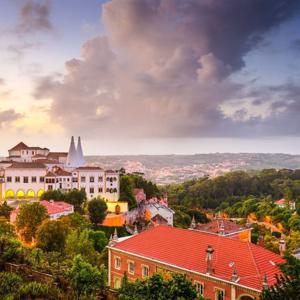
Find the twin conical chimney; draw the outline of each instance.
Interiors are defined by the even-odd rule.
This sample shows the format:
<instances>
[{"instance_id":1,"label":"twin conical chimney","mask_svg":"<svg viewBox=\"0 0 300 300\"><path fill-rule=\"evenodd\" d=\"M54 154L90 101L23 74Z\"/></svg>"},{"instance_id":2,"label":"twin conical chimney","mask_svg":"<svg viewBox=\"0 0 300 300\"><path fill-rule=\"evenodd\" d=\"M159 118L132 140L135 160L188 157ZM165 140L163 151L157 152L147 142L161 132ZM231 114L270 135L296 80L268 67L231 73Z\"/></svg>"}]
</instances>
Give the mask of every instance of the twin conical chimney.
<instances>
[{"instance_id":1,"label":"twin conical chimney","mask_svg":"<svg viewBox=\"0 0 300 300\"><path fill-rule=\"evenodd\" d=\"M80 137L78 138L77 149L75 147L74 137L72 136L68 154L67 159L66 166L72 168L76 168L81 166L85 164L82 148L81 143L81 139Z\"/></svg>"}]
</instances>

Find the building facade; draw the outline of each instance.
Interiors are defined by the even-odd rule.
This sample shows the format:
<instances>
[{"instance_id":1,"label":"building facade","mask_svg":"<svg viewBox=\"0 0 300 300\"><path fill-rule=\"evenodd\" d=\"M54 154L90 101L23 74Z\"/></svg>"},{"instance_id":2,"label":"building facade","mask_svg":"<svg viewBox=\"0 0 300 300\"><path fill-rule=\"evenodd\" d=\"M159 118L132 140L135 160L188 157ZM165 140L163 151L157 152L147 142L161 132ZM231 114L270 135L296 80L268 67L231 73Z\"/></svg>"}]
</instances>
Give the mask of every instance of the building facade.
<instances>
[{"instance_id":1,"label":"building facade","mask_svg":"<svg viewBox=\"0 0 300 300\"><path fill-rule=\"evenodd\" d=\"M107 200L108 204L113 203L109 206L116 206L119 199L119 173L111 170L107 171L95 166L86 166L85 164L80 137L76 148L73 136L69 148L69 152L50 152L49 148L30 147L22 142L13 147L8 151L9 155L5 160L0 162L0 200L13 199L32 199L39 198L45 191L54 190L59 190L66 192L72 189L85 189L88 200L98 196Z\"/></svg>"},{"instance_id":2,"label":"building facade","mask_svg":"<svg viewBox=\"0 0 300 300\"><path fill-rule=\"evenodd\" d=\"M196 287L199 294L208 299L225 300L245 300L258 299L263 287L274 284L279 271L276 264L284 261L282 257L254 244L224 237L191 230L187 230L166 226L158 226L141 233L125 239L114 238L108 247L109 255L109 284L112 289L118 289L121 285L122 279L126 271L129 280L144 279L156 273L161 273L163 277L169 278L172 272L186 274Z\"/></svg>"}]
</instances>

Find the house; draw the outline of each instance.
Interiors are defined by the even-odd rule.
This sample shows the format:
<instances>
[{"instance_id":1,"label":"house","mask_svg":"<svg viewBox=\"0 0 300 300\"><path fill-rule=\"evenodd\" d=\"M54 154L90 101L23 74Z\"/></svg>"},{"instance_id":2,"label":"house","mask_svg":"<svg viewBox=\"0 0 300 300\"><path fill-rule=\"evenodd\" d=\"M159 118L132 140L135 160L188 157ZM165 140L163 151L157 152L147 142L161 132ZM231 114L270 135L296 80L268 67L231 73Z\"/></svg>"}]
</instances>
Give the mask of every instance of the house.
<instances>
[{"instance_id":1,"label":"house","mask_svg":"<svg viewBox=\"0 0 300 300\"><path fill-rule=\"evenodd\" d=\"M287 207L287 203L286 199L282 198L282 199L275 201L275 203L278 207L282 208L286 208ZM290 210L294 210L296 209L296 205L295 201L287 201L289 202L289 206Z\"/></svg>"},{"instance_id":2,"label":"house","mask_svg":"<svg viewBox=\"0 0 300 300\"><path fill-rule=\"evenodd\" d=\"M246 241L251 242L251 234L252 228L241 226L237 224L232 221L220 218L217 218L208 223L204 224L196 224L193 219L190 229L208 233L216 235L219 235L232 238L241 240L242 241Z\"/></svg>"},{"instance_id":3,"label":"house","mask_svg":"<svg viewBox=\"0 0 300 300\"><path fill-rule=\"evenodd\" d=\"M74 206L68 203L61 201L56 201L54 202L53 200L49 201L44 200L39 202L41 205L45 207L49 216L50 220L55 220L62 216L65 216L74 213ZM10 215L10 221L11 223L15 223L19 211L19 207L18 207L12 211Z\"/></svg>"},{"instance_id":4,"label":"house","mask_svg":"<svg viewBox=\"0 0 300 300\"><path fill-rule=\"evenodd\" d=\"M108 247L108 258L109 284L110 288L116 289L120 287L125 271L129 281L142 280L158 272L167 277L174 272L186 274L196 286L198 293L209 299L228 300L249 300L258 298L263 288L272 285L276 282L276 274L280 274L276 264L285 262L280 255L276 254L254 244L194 230L187 230L161 225L120 240L115 236Z\"/></svg>"}]
</instances>

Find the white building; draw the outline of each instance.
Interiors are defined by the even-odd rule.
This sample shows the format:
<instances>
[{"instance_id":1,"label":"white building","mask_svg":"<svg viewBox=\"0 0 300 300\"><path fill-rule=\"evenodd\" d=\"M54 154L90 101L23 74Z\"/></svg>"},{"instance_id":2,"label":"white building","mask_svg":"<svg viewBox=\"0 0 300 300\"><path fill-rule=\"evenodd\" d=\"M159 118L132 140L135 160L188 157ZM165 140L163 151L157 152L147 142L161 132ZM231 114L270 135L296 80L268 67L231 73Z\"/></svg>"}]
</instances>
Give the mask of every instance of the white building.
<instances>
[{"instance_id":1,"label":"white building","mask_svg":"<svg viewBox=\"0 0 300 300\"><path fill-rule=\"evenodd\" d=\"M7 199L26 198L39 198L45 191L52 190L61 190L65 192L74 189L85 189L88 200L99 196L104 198L109 202L118 202L119 198L119 174L112 170L107 171L95 166L84 166L84 159L80 137L78 138L77 149L75 145L74 138L72 137L68 153L62 152L52 152L47 148L33 147L29 147L22 142L17 145L8 151L9 155L5 161L0 162L0 200Z\"/></svg>"}]
</instances>

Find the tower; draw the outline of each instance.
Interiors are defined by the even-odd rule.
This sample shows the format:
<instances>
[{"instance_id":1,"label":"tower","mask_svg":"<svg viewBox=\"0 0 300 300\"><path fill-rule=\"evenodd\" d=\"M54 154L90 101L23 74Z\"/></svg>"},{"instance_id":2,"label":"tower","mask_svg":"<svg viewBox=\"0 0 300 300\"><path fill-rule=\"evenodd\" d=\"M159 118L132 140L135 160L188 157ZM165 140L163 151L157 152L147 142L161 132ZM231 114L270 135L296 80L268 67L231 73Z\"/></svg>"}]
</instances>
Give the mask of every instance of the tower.
<instances>
[{"instance_id":1,"label":"tower","mask_svg":"<svg viewBox=\"0 0 300 300\"><path fill-rule=\"evenodd\" d=\"M71 168L75 168L78 167L77 154L75 147L74 138L72 135L71 141L67 158L66 166Z\"/></svg>"},{"instance_id":2,"label":"tower","mask_svg":"<svg viewBox=\"0 0 300 300\"><path fill-rule=\"evenodd\" d=\"M77 151L77 160L78 166L81 166L85 164L85 160L84 159L82 147L81 143L81 139L82 138L78 137L77 149L76 153Z\"/></svg>"}]
</instances>

